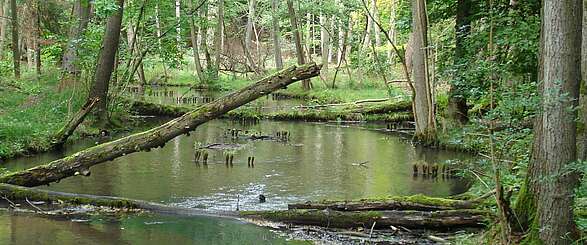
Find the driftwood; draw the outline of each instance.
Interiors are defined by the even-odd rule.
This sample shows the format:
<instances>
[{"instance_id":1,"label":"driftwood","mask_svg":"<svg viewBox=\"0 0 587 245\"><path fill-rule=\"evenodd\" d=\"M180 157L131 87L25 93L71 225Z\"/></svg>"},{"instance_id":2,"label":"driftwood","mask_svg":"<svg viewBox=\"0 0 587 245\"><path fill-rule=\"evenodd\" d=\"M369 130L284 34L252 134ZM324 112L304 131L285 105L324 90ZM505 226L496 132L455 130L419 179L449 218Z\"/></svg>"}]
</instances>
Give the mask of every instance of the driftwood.
<instances>
[{"instance_id":1,"label":"driftwood","mask_svg":"<svg viewBox=\"0 0 587 245\"><path fill-rule=\"evenodd\" d=\"M71 119L54 137L52 143L54 148L61 147L73 133L78 126L78 125L82 123L85 118L92 110L100 99L96 97L94 98L90 98L82 107Z\"/></svg>"},{"instance_id":2,"label":"driftwood","mask_svg":"<svg viewBox=\"0 0 587 245\"><path fill-rule=\"evenodd\" d=\"M376 228L388 228L391 226L399 226L411 228L419 228L444 229L458 227L480 227L484 226L487 219L490 215L489 212L471 209L462 209L458 210L449 210L428 212L424 211L372 211L362 212L358 211L348 212L344 212L332 210L297 210L275 211L255 211L241 212L242 216L252 219L261 219L298 225L313 225L334 228L344 228L361 227L370 228L374 226Z\"/></svg>"},{"instance_id":3,"label":"driftwood","mask_svg":"<svg viewBox=\"0 0 587 245\"><path fill-rule=\"evenodd\" d=\"M191 111L158 127L110 142L95 146L58 160L22 171L9 174L0 177L0 183L5 183L29 187L49 184L74 175L83 174L89 174L89 168L97 164L117 158L138 151L148 151L152 148L161 147L168 141L182 134L187 134L198 126L222 115L240 106L272 92L285 87L297 81L317 76L320 72L321 66L310 64L298 67L293 66L261 80L256 83L211 102L198 107Z\"/></svg>"},{"instance_id":4,"label":"driftwood","mask_svg":"<svg viewBox=\"0 0 587 245\"><path fill-rule=\"evenodd\" d=\"M407 196L393 197L377 200L369 200L369 199L354 201L332 201L310 202L291 204L288 205L288 209L308 209L325 210L327 209L339 211L357 211L380 210L405 210L428 211L450 210L461 209L469 209L474 208L475 203L470 201L455 200L442 198L429 197L422 195L416 195L412 196Z\"/></svg>"}]
</instances>

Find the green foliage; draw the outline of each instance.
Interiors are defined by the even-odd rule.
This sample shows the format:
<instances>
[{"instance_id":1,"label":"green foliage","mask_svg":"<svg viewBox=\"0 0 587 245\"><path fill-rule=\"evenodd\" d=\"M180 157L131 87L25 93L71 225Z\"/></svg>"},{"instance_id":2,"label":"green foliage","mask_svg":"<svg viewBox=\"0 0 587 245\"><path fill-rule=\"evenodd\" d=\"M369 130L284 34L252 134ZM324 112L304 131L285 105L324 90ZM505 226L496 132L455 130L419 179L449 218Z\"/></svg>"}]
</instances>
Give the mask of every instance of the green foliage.
<instances>
[{"instance_id":1,"label":"green foliage","mask_svg":"<svg viewBox=\"0 0 587 245\"><path fill-rule=\"evenodd\" d=\"M58 83L59 72L50 69L47 74L40 79L41 83L35 82L34 74L25 74L22 80L12 81L5 81L5 86L10 83L11 89L0 90L0 107L3 108L0 112L0 159L7 158L30 151L38 151L43 150L50 146L51 137L65 124L65 120L83 104L86 98L84 93L79 91L80 88L74 89L68 89L62 92L55 92L54 86ZM21 89L13 89L17 87Z\"/></svg>"}]
</instances>

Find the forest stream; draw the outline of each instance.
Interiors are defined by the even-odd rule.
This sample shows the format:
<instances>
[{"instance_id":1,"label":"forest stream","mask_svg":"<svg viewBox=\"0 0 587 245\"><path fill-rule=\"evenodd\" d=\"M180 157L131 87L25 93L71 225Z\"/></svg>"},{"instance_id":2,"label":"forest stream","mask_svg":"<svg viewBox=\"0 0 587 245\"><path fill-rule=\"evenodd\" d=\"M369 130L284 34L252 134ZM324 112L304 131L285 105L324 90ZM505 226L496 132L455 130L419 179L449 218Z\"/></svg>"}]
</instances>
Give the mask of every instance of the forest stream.
<instances>
[{"instance_id":1,"label":"forest stream","mask_svg":"<svg viewBox=\"0 0 587 245\"><path fill-rule=\"evenodd\" d=\"M417 194L442 197L466 192L468 184L460 178L426 178L412 176L412 165L426 163L433 164L453 160L471 160L471 155L413 146L401 136L378 130L386 126L375 124L352 124L262 121L250 123L221 119L204 124L191 134L177 137L161 148L148 152L139 152L115 159L112 163L93 166L91 176L68 178L44 188L64 192L117 196L163 203L174 206L211 210L263 210L286 209L288 204L310 200L343 200ZM208 217L185 217L150 214L131 214L120 217L99 216L60 218L48 218L24 214L12 214L4 212L0 214L1 223L0 244L10 241L21 243L66 244L165 244L197 242L204 244L279 244L288 242L292 236L236 220ZM68 144L62 152L51 152L9 161L5 166L12 170L20 170L63 157L111 138L81 140ZM191 97L205 97L198 92L184 92L185 88L165 88L165 94L175 94L175 96L160 96L163 92L155 88L148 92L147 100L170 104L177 103L179 94L186 94ZM263 106L267 108L285 107L297 104L297 100L280 100L264 99ZM271 135L288 131L288 140L274 140L252 139L245 134ZM210 154L205 165L195 160L196 147ZM232 166L226 165L226 154L235 156ZM230 131L239 128L243 135L234 138ZM255 157L254 167L247 166L249 157ZM156 124L158 120L145 119L147 125ZM259 195L266 197L266 202L260 204Z\"/></svg>"}]
</instances>

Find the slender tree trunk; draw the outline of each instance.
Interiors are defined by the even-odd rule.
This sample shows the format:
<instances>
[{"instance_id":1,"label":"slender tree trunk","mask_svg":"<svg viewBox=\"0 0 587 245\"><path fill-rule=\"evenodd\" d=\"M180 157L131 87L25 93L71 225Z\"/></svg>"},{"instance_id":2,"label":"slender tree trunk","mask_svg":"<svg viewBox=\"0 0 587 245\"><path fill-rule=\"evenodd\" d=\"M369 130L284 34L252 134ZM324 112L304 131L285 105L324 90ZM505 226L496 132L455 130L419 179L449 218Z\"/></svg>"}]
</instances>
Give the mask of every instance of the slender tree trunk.
<instances>
[{"instance_id":1,"label":"slender tree trunk","mask_svg":"<svg viewBox=\"0 0 587 245\"><path fill-rule=\"evenodd\" d=\"M325 17L322 13L319 18L320 18L320 27L321 33L320 31L321 39L321 55L323 67L322 70L322 74L323 76L327 76L328 72L328 58L329 54L330 36L326 28L327 22L327 17Z\"/></svg>"},{"instance_id":2,"label":"slender tree trunk","mask_svg":"<svg viewBox=\"0 0 587 245\"><path fill-rule=\"evenodd\" d=\"M280 35L280 30L278 14L278 1L280 0L271 0L272 8L272 32L274 51L275 60L275 64L277 69L282 69L283 67L282 55L281 52L280 39L281 33Z\"/></svg>"},{"instance_id":3,"label":"slender tree trunk","mask_svg":"<svg viewBox=\"0 0 587 245\"><path fill-rule=\"evenodd\" d=\"M412 69L412 77L414 84L416 94L415 103L415 112L416 130L415 137L422 141L430 143L435 141L436 128L435 125L434 105L432 101L432 91L428 75L428 70L427 61L428 57L427 52L427 21L425 5L425 0L412 0L412 16L413 20L412 25L413 32Z\"/></svg>"},{"instance_id":4,"label":"slender tree trunk","mask_svg":"<svg viewBox=\"0 0 587 245\"><path fill-rule=\"evenodd\" d=\"M207 26L203 28L201 27L200 26L201 43L205 58L206 62L206 72L209 76L213 64L211 60L211 57L208 46L208 34L209 30ZM206 20L204 21L209 22L209 7L208 2L206 2L202 5L201 10L201 16Z\"/></svg>"},{"instance_id":5,"label":"slender tree trunk","mask_svg":"<svg viewBox=\"0 0 587 245\"><path fill-rule=\"evenodd\" d=\"M161 22L160 17L161 19L160 8L159 3L157 3L155 7L155 20L157 36L159 55L162 56L163 48L161 37L162 33ZM164 69L165 80L168 76L167 67L162 57L160 57L162 61L163 71Z\"/></svg>"},{"instance_id":6,"label":"slender tree trunk","mask_svg":"<svg viewBox=\"0 0 587 245\"><path fill-rule=\"evenodd\" d=\"M176 34L177 50L181 50L182 46L182 38L181 19L181 0L175 0L175 7L176 27Z\"/></svg>"},{"instance_id":7,"label":"slender tree trunk","mask_svg":"<svg viewBox=\"0 0 587 245\"><path fill-rule=\"evenodd\" d=\"M255 19L256 0L249 0L249 5L247 22L245 35L244 46L246 50L246 52L248 52L251 57L249 60L251 67L256 67L256 65L252 56L251 48L253 31L253 27Z\"/></svg>"},{"instance_id":8,"label":"slender tree trunk","mask_svg":"<svg viewBox=\"0 0 587 245\"><path fill-rule=\"evenodd\" d=\"M107 123L108 115L108 92L110 80L115 66L115 59L119 44L122 18L123 12L124 0L117 0L118 7L119 9L111 16L108 19L102 43L102 48L99 55L95 73L94 76L94 82L90 92L90 97L92 98L96 97L100 99L96 108L99 121L103 124Z\"/></svg>"},{"instance_id":9,"label":"slender tree trunk","mask_svg":"<svg viewBox=\"0 0 587 245\"><path fill-rule=\"evenodd\" d=\"M306 63L300 35L298 23L296 14L293 3L293 0L287 0L288 10L291 25L295 43L296 51L296 53L298 64L302 65ZM305 90L309 90L311 85L310 84L310 80L304 80L302 83L302 88Z\"/></svg>"},{"instance_id":10,"label":"slender tree trunk","mask_svg":"<svg viewBox=\"0 0 587 245\"><path fill-rule=\"evenodd\" d=\"M205 81L202 67L200 59L200 55L199 50L197 39L199 34L196 28L195 24L194 15L190 16L190 30L192 47L196 72L196 74L200 82L204 82ZM188 5L191 10L193 7L193 0L188 0Z\"/></svg>"},{"instance_id":11,"label":"slender tree trunk","mask_svg":"<svg viewBox=\"0 0 587 245\"><path fill-rule=\"evenodd\" d=\"M583 0L583 10L582 33L581 61L582 86L587 86L587 0ZM579 159L584 161L587 160L587 131L584 130L582 137L582 146L579 152ZM587 125L587 93L583 92L580 96L581 96L582 106L582 117L583 125Z\"/></svg>"},{"instance_id":12,"label":"slender tree trunk","mask_svg":"<svg viewBox=\"0 0 587 245\"><path fill-rule=\"evenodd\" d=\"M77 0L74 5L74 11L76 22L72 26L69 32L69 38L68 42L62 61L62 69L65 75L77 76L79 72L77 65L78 60L77 51L79 47L79 43L83 33L85 30L89 22L91 5L88 0Z\"/></svg>"},{"instance_id":13,"label":"slender tree trunk","mask_svg":"<svg viewBox=\"0 0 587 245\"><path fill-rule=\"evenodd\" d=\"M0 21L0 59L4 59L4 50L6 38L8 18L10 18L9 15L8 8L9 4L6 3L6 0L0 0L0 16L1 14Z\"/></svg>"},{"instance_id":14,"label":"slender tree trunk","mask_svg":"<svg viewBox=\"0 0 587 245\"><path fill-rule=\"evenodd\" d=\"M372 23L373 30L373 34L375 38L375 43L376 47L380 47L381 45L381 36L380 34L381 32L378 25L374 23ZM379 19L379 13L377 7L377 0L371 0L371 12L375 22L380 23L381 23Z\"/></svg>"},{"instance_id":15,"label":"slender tree trunk","mask_svg":"<svg viewBox=\"0 0 587 245\"><path fill-rule=\"evenodd\" d=\"M370 18L369 14L364 14L366 15L367 25L365 30L365 34L363 40L361 50L365 50L369 48L370 47L371 39L371 32L373 28L373 23L372 18ZM369 11L371 11L372 8L371 7ZM371 2L372 4L372 1Z\"/></svg>"},{"instance_id":16,"label":"slender tree trunk","mask_svg":"<svg viewBox=\"0 0 587 245\"><path fill-rule=\"evenodd\" d=\"M13 64L14 74L16 78L20 78L20 58L19 41L19 37L18 16L17 9L16 0L11 0L11 23L12 31L11 29L12 37L12 46L13 60Z\"/></svg>"},{"instance_id":17,"label":"slender tree trunk","mask_svg":"<svg viewBox=\"0 0 587 245\"><path fill-rule=\"evenodd\" d=\"M333 37L329 37L329 40L327 48L328 48L328 63L332 63L333 62L334 50L334 33L336 29L336 24L334 17L331 17L330 20L330 29L332 36Z\"/></svg>"},{"instance_id":18,"label":"slender tree trunk","mask_svg":"<svg viewBox=\"0 0 587 245\"><path fill-rule=\"evenodd\" d=\"M42 64L41 57L41 46L40 41L42 38L41 24L40 9L40 0L36 0L35 3L35 33L36 33L34 42L35 52L35 62L36 72L38 76L41 75Z\"/></svg>"},{"instance_id":19,"label":"slender tree trunk","mask_svg":"<svg viewBox=\"0 0 587 245\"><path fill-rule=\"evenodd\" d=\"M465 42L471 31L471 23L470 19L471 11L471 0L457 0L457 11L455 28L456 34L454 60L454 64L457 69L454 75L455 82L451 85L449 93L448 116L451 121L461 124L465 124L468 120L468 108L466 98L463 92L459 87L459 84L466 84L464 73L466 69L463 67L467 64L466 50L467 50Z\"/></svg>"},{"instance_id":20,"label":"slender tree trunk","mask_svg":"<svg viewBox=\"0 0 587 245\"><path fill-rule=\"evenodd\" d=\"M390 10L389 29L389 35L392 42L395 42L396 30L395 26L396 12L396 0L391 0L390 3ZM389 48L388 53L387 55L389 60L393 60L393 54L394 56L393 48Z\"/></svg>"},{"instance_id":21,"label":"slender tree trunk","mask_svg":"<svg viewBox=\"0 0 587 245\"><path fill-rule=\"evenodd\" d=\"M578 104L578 97L580 77L581 32L582 0L575 0L561 1L548 0L544 2L542 33L543 37L542 64L542 93L541 114L537 116L538 122L535 129L539 133L535 140L534 151L539 153L533 159L529 172L536 171L535 180L528 182L535 186L530 188L535 190L536 209L538 233L539 239L545 244L572 244L578 237L573 215L573 205L574 189L578 183L578 175L575 169L567 166L577 160L576 145L576 113L574 109Z\"/></svg>"},{"instance_id":22,"label":"slender tree trunk","mask_svg":"<svg viewBox=\"0 0 587 245\"><path fill-rule=\"evenodd\" d=\"M213 74L212 73L213 80L217 80L219 77L219 72L221 60L221 55L223 47L222 42L224 34L224 0L218 0L217 24L215 34L215 44L214 42L215 50L215 60Z\"/></svg>"}]
</instances>

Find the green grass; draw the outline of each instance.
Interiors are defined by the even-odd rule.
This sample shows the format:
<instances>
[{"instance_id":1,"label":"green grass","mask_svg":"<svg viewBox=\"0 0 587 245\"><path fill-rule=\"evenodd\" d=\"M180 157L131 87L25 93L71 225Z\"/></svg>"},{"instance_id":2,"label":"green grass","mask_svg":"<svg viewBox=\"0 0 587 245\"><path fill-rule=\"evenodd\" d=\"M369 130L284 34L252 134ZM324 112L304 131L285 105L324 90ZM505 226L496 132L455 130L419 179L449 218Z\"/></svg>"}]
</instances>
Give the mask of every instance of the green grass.
<instances>
[{"instance_id":1,"label":"green grass","mask_svg":"<svg viewBox=\"0 0 587 245\"><path fill-rule=\"evenodd\" d=\"M74 113L85 102L86 94L80 85L75 92L72 88L59 92L55 91L59 78L59 72L53 69L49 69L37 80L34 74L25 73L20 80L5 78L0 83L0 159L8 159L29 152L43 151L49 148L51 138L65 123L69 115ZM86 126L80 125L81 130Z\"/></svg>"}]
</instances>

